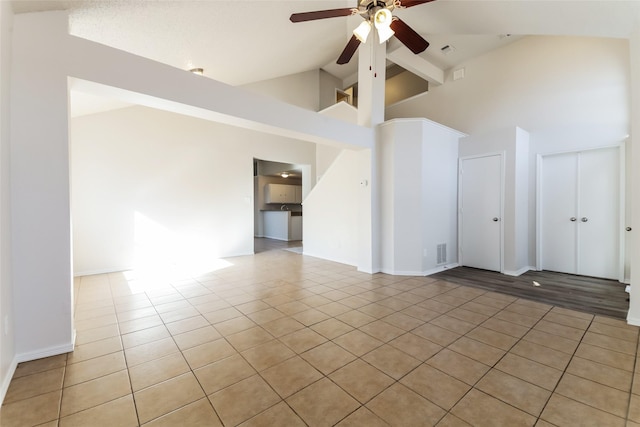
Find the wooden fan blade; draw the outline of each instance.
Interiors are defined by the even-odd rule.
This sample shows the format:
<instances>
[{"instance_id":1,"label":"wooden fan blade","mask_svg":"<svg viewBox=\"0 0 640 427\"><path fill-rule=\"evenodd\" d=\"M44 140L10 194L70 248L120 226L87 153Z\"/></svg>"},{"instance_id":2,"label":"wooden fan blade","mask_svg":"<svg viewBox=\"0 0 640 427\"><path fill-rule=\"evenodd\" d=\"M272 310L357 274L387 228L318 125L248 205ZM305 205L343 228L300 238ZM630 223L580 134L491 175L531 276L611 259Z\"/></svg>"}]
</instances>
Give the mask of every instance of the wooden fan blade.
<instances>
[{"instance_id":1,"label":"wooden fan blade","mask_svg":"<svg viewBox=\"0 0 640 427\"><path fill-rule=\"evenodd\" d=\"M400 0L400 7L402 7L406 8L411 7L430 2L434 1L436 0L408 0L404 1Z\"/></svg>"},{"instance_id":2,"label":"wooden fan blade","mask_svg":"<svg viewBox=\"0 0 640 427\"><path fill-rule=\"evenodd\" d=\"M337 64L341 64L340 65L348 63L360 45L360 41L359 41L354 34L347 44L337 61Z\"/></svg>"},{"instance_id":3,"label":"wooden fan blade","mask_svg":"<svg viewBox=\"0 0 640 427\"><path fill-rule=\"evenodd\" d=\"M397 18L394 18L390 25L391 29L395 32L395 36L408 48L415 54L423 52L429 45L427 41L403 21Z\"/></svg>"},{"instance_id":4,"label":"wooden fan blade","mask_svg":"<svg viewBox=\"0 0 640 427\"><path fill-rule=\"evenodd\" d=\"M290 20L295 23L300 22L329 18L345 16L349 16L353 14L354 8L342 8L340 9L333 9L299 13L295 13L290 16Z\"/></svg>"}]
</instances>

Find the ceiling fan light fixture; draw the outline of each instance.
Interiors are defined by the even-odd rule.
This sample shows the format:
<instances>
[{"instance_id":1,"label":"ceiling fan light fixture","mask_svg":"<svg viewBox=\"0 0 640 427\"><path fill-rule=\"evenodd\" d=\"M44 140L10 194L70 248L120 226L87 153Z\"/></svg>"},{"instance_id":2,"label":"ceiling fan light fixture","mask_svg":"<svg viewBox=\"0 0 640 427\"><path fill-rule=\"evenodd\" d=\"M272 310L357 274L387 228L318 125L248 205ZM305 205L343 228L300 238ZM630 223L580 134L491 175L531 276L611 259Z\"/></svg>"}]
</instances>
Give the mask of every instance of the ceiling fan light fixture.
<instances>
[{"instance_id":1,"label":"ceiling fan light fixture","mask_svg":"<svg viewBox=\"0 0 640 427\"><path fill-rule=\"evenodd\" d=\"M381 26L388 27L390 26L392 20L392 16L391 12L387 9L386 8L382 8L375 13L374 18L374 23L376 27L376 28L380 29Z\"/></svg>"},{"instance_id":2,"label":"ceiling fan light fixture","mask_svg":"<svg viewBox=\"0 0 640 427\"><path fill-rule=\"evenodd\" d=\"M387 9L384 8L377 11L374 16L374 24L378 32L379 40L380 44L384 43L392 37L395 33L390 27L393 18L391 12Z\"/></svg>"},{"instance_id":3,"label":"ceiling fan light fixture","mask_svg":"<svg viewBox=\"0 0 640 427\"><path fill-rule=\"evenodd\" d=\"M379 40L380 44L384 43L385 42L391 38L395 33L390 27L379 27L378 30Z\"/></svg>"},{"instance_id":4,"label":"ceiling fan light fixture","mask_svg":"<svg viewBox=\"0 0 640 427\"><path fill-rule=\"evenodd\" d=\"M371 24L367 21L363 21L353 32L353 33L358 40L362 43L366 43L367 38L371 30Z\"/></svg>"}]
</instances>

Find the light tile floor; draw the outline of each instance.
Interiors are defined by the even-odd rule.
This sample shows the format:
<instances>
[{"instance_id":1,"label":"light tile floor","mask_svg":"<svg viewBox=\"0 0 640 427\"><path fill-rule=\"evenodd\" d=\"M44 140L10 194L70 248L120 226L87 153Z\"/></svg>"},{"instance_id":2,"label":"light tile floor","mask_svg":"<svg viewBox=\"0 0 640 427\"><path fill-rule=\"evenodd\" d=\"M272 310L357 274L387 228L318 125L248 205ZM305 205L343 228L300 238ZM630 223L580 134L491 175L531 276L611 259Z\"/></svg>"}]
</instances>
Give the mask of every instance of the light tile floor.
<instances>
[{"instance_id":1,"label":"light tile floor","mask_svg":"<svg viewBox=\"0 0 640 427\"><path fill-rule=\"evenodd\" d=\"M76 281L76 351L19 365L1 410L1 426L299 426L539 426L640 426L640 374L636 373L638 329L618 320L573 311L422 277L399 277L358 273L354 268L281 250L227 260L233 265L197 277L145 276L129 272L82 277Z\"/></svg>"}]
</instances>

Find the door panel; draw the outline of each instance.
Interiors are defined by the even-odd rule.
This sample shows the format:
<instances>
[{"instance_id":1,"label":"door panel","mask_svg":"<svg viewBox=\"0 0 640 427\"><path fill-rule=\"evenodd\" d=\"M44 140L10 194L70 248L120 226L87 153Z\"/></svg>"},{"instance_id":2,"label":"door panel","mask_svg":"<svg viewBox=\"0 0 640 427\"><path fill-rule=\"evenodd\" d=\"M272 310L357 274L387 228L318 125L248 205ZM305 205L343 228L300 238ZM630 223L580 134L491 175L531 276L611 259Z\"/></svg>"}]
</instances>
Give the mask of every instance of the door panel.
<instances>
[{"instance_id":1,"label":"door panel","mask_svg":"<svg viewBox=\"0 0 640 427\"><path fill-rule=\"evenodd\" d=\"M553 271L575 274L577 270L576 242L578 221L577 202L577 156L573 153L545 157L543 164L541 188L542 199L541 220L543 225L541 234L542 252L542 269Z\"/></svg>"},{"instance_id":2,"label":"door panel","mask_svg":"<svg viewBox=\"0 0 640 427\"><path fill-rule=\"evenodd\" d=\"M502 244L501 227L502 160L500 155L489 156L462 160L461 165L461 253L462 265L472 267L495 271L501 271L501 250Z\"/></svg>"},{"instance_id":3,"label":"door panel","mask_svg":"<svg viewBox=\"0 0 640 427\"><path fill-rule=\"evenodd\" d=\"M605 278L618 279L618 273L620 254L619 247L619 211L620 207L619 162L619 148L607 148L573 153L545 156L542 163L541 174L541 204L540 209L541 237L541 268L547 270Z\"/></svg>"},{"instance_id":4,"label":"door panel","mask_svg":"<svg viewBox=\"0 0 640 427\"><path fill-rule=\"evenodd\" d=\"M619 243L619 154L617 148L581 152L580 157L580 168L579 215L578 266L579 274L598 277L618 279ZM586 218L586 222L581 221Z\"/></svg>"}]
</instances>

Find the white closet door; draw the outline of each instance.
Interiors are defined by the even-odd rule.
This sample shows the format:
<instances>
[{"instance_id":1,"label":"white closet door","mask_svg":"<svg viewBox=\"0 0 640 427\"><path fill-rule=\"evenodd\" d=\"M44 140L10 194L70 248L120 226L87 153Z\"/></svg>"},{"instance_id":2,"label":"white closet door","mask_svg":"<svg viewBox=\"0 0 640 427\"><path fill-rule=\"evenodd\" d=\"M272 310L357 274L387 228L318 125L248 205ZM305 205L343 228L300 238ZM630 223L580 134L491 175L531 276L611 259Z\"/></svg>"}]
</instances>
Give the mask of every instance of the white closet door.
<instances>
[{"instance_id":1,"label":"white closet door","mask_svg":"<svg viewBox=\"0 0 640 427\"><path fill-rule=\"evenodd\" d=\"M545 156L542 163L541 178L541 234L541 269L603 278L618 279L619 249L619 175L619 148L608 148L574 153Z\"/></svg>"},{"instance_id":2,"label":"white closet door","mask_svg":"<svg viewBox=\"0 0 640 427\"><path fill-rule=\"evenodd\" d=\"M543 162L541 187L542 201L541 217L542 225L541 239L542 243L542 269L573 274L577 273L577 224L577 174L578 156L574 153L545 157Z\"/></svg>"},{"instance_id":3,"label":"white closet door","mask_svg":"<svg viewBox=\"0 0 640 427\"><path fill-rule=\"evenodd\" d=\"M617 148L610 148L581 152L579 159L579 181L580 185L579 200L578 272L582 275L618 279L619 247L619 153Z\"/></svg>"},{"instance_id":4,"label":"white closet door","mask_svg":"<svg viewBox=\"0 0 640 427\"><path fill-rule=\"evenodd\" d=\"M462 265L472 267L495 271L501 271L501 251L502 247L501 224L502 174L502 159L500 155L482 157L461 160L461 193L460 202L461 216L460 239Z\"/></svg>"}]
</instances>

